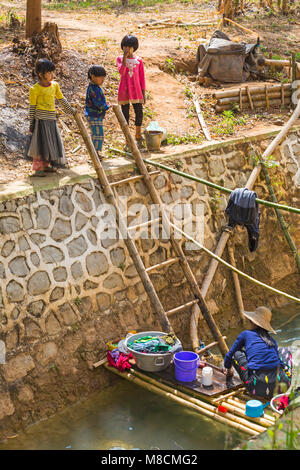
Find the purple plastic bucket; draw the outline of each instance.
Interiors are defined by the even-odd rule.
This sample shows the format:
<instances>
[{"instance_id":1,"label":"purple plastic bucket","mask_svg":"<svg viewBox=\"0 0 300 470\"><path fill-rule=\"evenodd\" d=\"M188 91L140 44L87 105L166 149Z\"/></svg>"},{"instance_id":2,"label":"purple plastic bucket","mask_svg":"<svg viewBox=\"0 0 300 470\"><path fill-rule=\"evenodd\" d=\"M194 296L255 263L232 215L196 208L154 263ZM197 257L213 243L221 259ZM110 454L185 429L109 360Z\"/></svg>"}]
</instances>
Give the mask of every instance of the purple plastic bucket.
<instances>
[{"instance_id":1,"label":"purple plastic bucket","mask_svg":"<svg viewBox=\"0 0 300 470\"><path fill-rule=\"evenodd\" d=\"M176 380L183 382L191 382L195 380L197 375L197 370L199 362L199 357L196 353L188 351L180 351L174 355L173 361L175 366L175 376Z\"/></svg>"}]
</instances>

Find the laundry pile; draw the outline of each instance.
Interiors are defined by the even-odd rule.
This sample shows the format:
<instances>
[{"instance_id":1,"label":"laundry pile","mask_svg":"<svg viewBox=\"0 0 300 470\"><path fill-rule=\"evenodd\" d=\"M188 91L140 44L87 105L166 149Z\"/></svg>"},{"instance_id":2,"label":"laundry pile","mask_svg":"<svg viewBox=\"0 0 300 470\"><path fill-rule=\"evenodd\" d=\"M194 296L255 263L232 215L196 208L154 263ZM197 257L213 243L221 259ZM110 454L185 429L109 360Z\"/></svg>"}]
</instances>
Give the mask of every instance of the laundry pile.
<instances>
[{"instance_id":1,"label":"laundry pile","mask_svg":"<svg viewBox=\"0 0 300 470\"><path fill-rule=\"evenodd\" d=\"M154 353L162 354L168 352L172 349L176 342L176 336L172 334L168 334L160 337L156 336L145 336L132 341L127 343L127 346L134 351L147 354L147 353L156 354Z\"/></svg>"}]
</instances>

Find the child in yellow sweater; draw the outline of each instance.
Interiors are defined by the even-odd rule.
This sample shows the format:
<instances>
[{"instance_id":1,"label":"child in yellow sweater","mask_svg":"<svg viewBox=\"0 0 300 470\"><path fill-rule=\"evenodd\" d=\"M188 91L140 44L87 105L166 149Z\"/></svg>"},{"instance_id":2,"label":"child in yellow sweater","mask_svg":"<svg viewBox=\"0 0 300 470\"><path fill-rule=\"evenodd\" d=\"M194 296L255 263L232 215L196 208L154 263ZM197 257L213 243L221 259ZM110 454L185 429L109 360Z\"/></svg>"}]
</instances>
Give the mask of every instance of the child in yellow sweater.
<instances>
[{"instance_id":1,"label":"child in yellow sweater","mask_svg":"<svg viewBox=\"0 0 300 470\"><path fill-rule=\"evenodd\" d=\"M71 115L74 113L71 107L67 101L63 96L58 83L53 80L54 76L55 65L47 59L38 59L35 70L39 80L35 85L30 88L29 96L30 108L30 127L29 131L32 135L28 153L29 156L33 158L33 170L35 173L31 176L45 176L50 172L56 172L55 167L65 168L66 164L65 151L59 130L57 126L56 120L55 99L59 100L66 112Z\"/></svg>"}]
</instances>

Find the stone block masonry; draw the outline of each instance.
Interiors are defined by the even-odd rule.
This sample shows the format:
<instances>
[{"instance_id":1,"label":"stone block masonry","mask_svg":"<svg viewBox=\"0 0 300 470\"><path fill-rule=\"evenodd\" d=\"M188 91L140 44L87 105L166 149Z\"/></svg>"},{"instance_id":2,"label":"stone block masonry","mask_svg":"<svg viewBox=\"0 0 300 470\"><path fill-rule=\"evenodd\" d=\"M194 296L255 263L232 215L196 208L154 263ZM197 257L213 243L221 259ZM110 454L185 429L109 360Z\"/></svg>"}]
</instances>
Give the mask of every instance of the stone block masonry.
<instances>
[{"instance_id":1,"label":"stone block masonry","mask_svg":"<svg viewBox=\"0 0 300 470\"><path fill-rule=\"evenodd\" d=\"M160 329L147 296L123 241L118 237L110 223L110 215L99 182L92 176L81 181L70 178L66 186L52 185L50 189L39 188L30 194L23 195L19 192L0 193L0 340L6 344L6 362L0 365L0 439L13 434L29 424L43 418L105 386L112 380L109 373L101 369L93 370L92 364L104 356L107 341L119 339L129 330L135 329L140 331ZM231 188L244 186L255 162L251 155L253 148L262 153L271 135L262 135L258 138L212 144L168 157L167 164L172 165L180 161L180 170ZM246 231L241 228L236 230L234 237L237 266L257 279L291 293L299 281L294 261L284 240L272 209L262 208L261 236L259 248L255 254L249 252ZM152 179L166 205L191 204L191 223L197 223L197 205L203 206L204 222L204 245L213 251L222 226L227 222L224 212L228 198L205 186L163 171ZM280 168L270 170L276 190L280 192L281 202L299 207L299 188L294 182L298 167L299 133L293 132L293 145L282 146L274 156L280 163ZM208 304L222 330L238 321L237 308L230 271L220 266L207 297ZM166 310L174 308L192 299L178 263L152 272L150 276ZM142 181L132 181L115 188L118 204L123 205L125 196L128 209L128 223L135 225L147 215L150 198ZM150 229L144 226L137 237L137 244L146 267L153 266L174 256L167 238L161 241L149 237ZM245 308L249 310L262 303L273 305L281 304L283 300L241 279ZM186 253L200 285L209 262L208 256L200 251L187 250ZM190 311L172 316L171 321L186 348L190 347L189 329ZM134 172L134 166L127 163L107 173L112 180L121 180ZM289 213L285 218L289 224L294 226L293 235L295 243L299 248L299 219ZM268 194L263 181L259 180L255 189L261 198L268 199ZM200 320L201 340L211 340L207 326ZM281 254L280 260L274 258L274 251ZM180 220L180 213L175 212L176 219Z\"/></svg>"}]
</instances>

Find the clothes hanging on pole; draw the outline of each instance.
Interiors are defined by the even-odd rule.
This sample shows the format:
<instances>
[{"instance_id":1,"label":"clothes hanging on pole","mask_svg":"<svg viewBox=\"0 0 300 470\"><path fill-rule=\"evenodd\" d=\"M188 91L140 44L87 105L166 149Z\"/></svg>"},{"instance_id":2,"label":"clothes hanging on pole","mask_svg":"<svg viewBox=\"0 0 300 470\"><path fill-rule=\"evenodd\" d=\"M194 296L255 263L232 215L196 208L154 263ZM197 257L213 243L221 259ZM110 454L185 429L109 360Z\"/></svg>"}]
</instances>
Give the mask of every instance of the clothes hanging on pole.
<instances>
[{"instance_id":1,"label":"clothes hanging on pole","mask_svg":"<svg viewBox=\"0 0 300 470\"><path fill-rule=\"evenodd\" d=\"M258 248L259 235L260 213L257 202L256 203L257 193L246 188L237 188L231 193L227 207L225 211L229 218L228 226L233 227L240 225L246 227L248 235L248 245L250 252L254 252Z\"/></svg>"}]
</instances>

